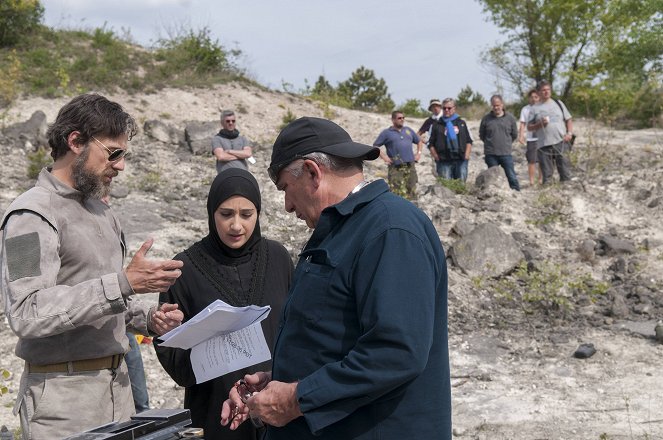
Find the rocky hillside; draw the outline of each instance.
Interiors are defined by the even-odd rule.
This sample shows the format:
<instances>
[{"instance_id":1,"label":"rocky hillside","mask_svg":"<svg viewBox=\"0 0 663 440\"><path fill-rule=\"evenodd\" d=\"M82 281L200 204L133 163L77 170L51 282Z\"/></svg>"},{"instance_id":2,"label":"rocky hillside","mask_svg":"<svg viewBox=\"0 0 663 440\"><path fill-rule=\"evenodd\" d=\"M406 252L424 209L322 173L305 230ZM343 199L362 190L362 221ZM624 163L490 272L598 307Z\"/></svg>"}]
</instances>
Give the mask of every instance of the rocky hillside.
<instances>
[{"instance_id":1,"label":"rocky hillside","mask_svg":"<svg viewBox=\"0 0 663 440\"><path fill-rule=\"evenodd\" d=\"M654 337L654 326L663 313L663 227L663 133L657 130L619 131L585 121L576 121L578 140L573 153L575 179L568 184L529 188L523 147L516 147L514 154L523 191L511 192L501 169L485 170L481 141L474 143L467 188L453 191L435 181L431 159L426 153L417 167L419 181L417 205L434 221L448 255L450 284L449 302L455 435L464 439L526 439L655 438L663 435L663 422L660 418L662 386L656 375L663 350ZM381 129L390 125L389 117L329 107L292 95L232 84L205 90L165 90L150 95L110 95L138 119L144 130L129 144L134 156L114 183L111 202L121 218L130 249L136 250L147 237L155 237L154 257L170 257L206 234L205 199L216 169L207 148L210 136L217 130L219 109L235 108L240 131L254 142L256 164L251 167L263 190L262 230L266 236L283 242L294 259L309 233L305 225L283 210L283 198L266 176L270 147L287 115L329 117L348 130L355 140L371 144ZM67 98L49 100L33 98L22 100L2 113L0 211L33 183L27 176L29 156L42 141L45 124L52 121ZM181 406L182 391L161 371L149 346L143 346L152 406ZM22 365L11 353L15 341L6 326L2 326L2 366L18 373ZM13 428L19 424L7 408L18 386L18 374L6 381L11 393L1 397L0 421ZM593 343L598 353L582 360L571 357L580 343ZM385 178L387 168L379 159L366 167L369 178ZM473 136L478 136L478 121L468 121ZM405 122L417 130L422 120L409 120Z\"/></svg>"}]
</instances>

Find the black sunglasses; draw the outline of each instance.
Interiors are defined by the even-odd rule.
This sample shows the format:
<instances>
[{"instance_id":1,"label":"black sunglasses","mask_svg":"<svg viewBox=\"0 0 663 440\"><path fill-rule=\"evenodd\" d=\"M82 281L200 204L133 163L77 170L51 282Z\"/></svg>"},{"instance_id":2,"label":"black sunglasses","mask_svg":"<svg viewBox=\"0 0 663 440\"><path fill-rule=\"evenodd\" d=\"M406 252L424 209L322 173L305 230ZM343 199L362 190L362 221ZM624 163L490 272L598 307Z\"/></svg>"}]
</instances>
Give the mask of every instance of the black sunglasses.
<instances>
[{"instance_id":1,"label":"black sunglasses","mask_svg":"<svg viewBox=\"0 0 663 440\"><path fill-rule=\"evenodd\" d=\"M99 145L105 149L108 154L108 161L113 162L118 161L123 158L129 158L130 154L127 149L122 149L118 148L114 150L111 150L101 142L93 136L91 136L93 140L99 144Z\"/></svg>"}]
</instances>

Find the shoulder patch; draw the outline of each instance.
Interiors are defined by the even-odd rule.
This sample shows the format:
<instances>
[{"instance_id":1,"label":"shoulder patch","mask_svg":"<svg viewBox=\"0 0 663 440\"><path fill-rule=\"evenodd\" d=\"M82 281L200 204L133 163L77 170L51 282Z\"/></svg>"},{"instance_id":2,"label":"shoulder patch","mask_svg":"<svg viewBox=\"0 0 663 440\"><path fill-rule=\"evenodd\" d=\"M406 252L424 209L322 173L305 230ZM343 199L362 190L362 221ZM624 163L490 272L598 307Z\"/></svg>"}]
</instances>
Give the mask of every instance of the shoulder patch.
<instances>
[{"instance_id":1,"label":"shoulder patch","mask_svg":"<svg viewBox=\"0 0 663 440\"><path fill-rule=\"evenodd\" d=\"M41 275L40 268L40 244L38 232L31 232L26 234L21 235L7 239L5 243L9 281L11 282L22 278L33 277Z\"/></svg>"}]
</instances>

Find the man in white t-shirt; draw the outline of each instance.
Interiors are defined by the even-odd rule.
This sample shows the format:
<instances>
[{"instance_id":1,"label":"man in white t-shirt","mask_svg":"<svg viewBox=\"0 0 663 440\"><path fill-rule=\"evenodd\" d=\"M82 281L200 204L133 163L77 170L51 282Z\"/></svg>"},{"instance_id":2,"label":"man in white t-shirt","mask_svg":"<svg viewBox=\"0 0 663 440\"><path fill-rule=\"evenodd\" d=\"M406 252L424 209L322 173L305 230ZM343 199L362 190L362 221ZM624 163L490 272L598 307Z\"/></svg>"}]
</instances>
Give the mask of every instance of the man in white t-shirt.
<instances>
[{"instance_id":1,"label":"man in white t-shirt","mask_svg":"<svg viewBox=\"0 0 663 440\"><path fill-rule=\"evenodd\" d=\"M551 97L552 91L551 84L545 80L540 80L537 86L537 92L542 102L532 107L533 117L528 124L528 130L535 130L538 141L538 158L542 173L542 181L544 185L551 180L553 172L553 161L555 162L560 178L560 183L571 180L570 163L568 154L573 136L573 127L572 116L562 101L556 100Z\"/></svg>"},{"instance_id":2,"label":"man in white t-shirt","mask_svg":"<svg viewBox=\"0 0 663 440\"><path fill-rule=\"evenodd\" d=\"M533 114L532 109L540 100L535 88L528 91L528 105L523 107L521 110L519 121L519 136L518 140L521 145L526 145L526 157L528 164L528 171L530 186L534 186L535 182L535 176L538 167L538 182L541 183L542 178L542 174L538 166L537 149L538 151L536 132L527 130L527 124L532 120Z\"/></svg>"}]
</instances>

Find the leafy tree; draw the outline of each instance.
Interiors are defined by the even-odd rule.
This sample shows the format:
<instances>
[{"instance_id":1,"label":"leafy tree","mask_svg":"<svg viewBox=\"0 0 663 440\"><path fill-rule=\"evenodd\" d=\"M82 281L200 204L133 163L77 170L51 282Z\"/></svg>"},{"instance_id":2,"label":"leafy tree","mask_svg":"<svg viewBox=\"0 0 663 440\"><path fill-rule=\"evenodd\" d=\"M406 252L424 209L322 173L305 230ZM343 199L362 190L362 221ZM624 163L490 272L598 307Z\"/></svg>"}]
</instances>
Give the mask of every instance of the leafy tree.
<instances>
[{"instance_id":1,"label":"leafy tree","mask_svg":"<svg viewBox=\"0 0 663 440\"><path fill-rule=\"evenodd\" d=\"M325 77L324 75L320 75L313 88L311 89L310 94L314 96L332 96L336 91L334 88Z\"/></svg>"},{"instance_id":2,"label":"leafy tree","mask_svg":"<svg viewBox=\"0 0 663 440\"><path fill-rule=\"evenodd\" d=\"M412 98L407 100L396 109L400 111L405 115L415 117L427 117L428 114L426 110L422 108L420 100Z\"/></svg>"},{"instance_id":3,"label":"leafy tree","mask_svg":"<svg viewBox=\"0 0 663 440\"><path fill-rule=\"evenodd\" d=\"M349 108L353 107L352 103L348 97L341 94L338 89L331 85L324 75L320 75L313 88L307 87L304 92L304 94L310 96L315 99L321 101L325 104L327 109L330 104L342 107Z\"/></svg>"},{"instance_id":4,"label":"leafy tree","mask_svg":"<svg viewBox=\"0 0 663 440\"><path fill-rule=\"evenodd\" d=\"M473 91L469 85L468 85L460 91L456 100L456 105L459 107L468 107L472 105L476 105L483 106L487 105L487 101L479 92Z\"/></svg>"},{"instance_id":5,"label":"leafy tree","mask_svg":"<svg viewBox=\"0 0 663 440\"><path fill-rule=\"evenodd\" d=\"M0 47L5 47L15 45L20 39L28 34L38 27L43 17L44 8L38 0L0 0Z\"/></svg>"},{"instance_id":6,"label":"leafy tree","mask_svg":"<svg viewBox=\"0 0 663 440\"><path fill-rule=\"evenodd\" d=\"M374 71L363 66L358 67L347 80L339 83L337 90L339 95L348 99L351 104L352 108L371 111L388 112L392 111L395 105L388 92L388 88L384 79L376 77Z\"/></svg>"},{"instance_id":7,"label":"leafy tree","mask_svg":"<svg viewBox=\"0 0 663 440\"><path fill-rule=\"evenodd\" d=\"M663 53L661 12L663 8L663 0L589 0L580 2L575 0L479 0L494 23L504 31L508 38L505 42L488 50L485 54L487 62L522 95L533 80L547 79L554 83L563 79L562 97L567 100L576 84L595 81L597 77L608 77L618 70L646 73L648 68L660 71L661 57Z\"/></svg>"}]
</instances>

